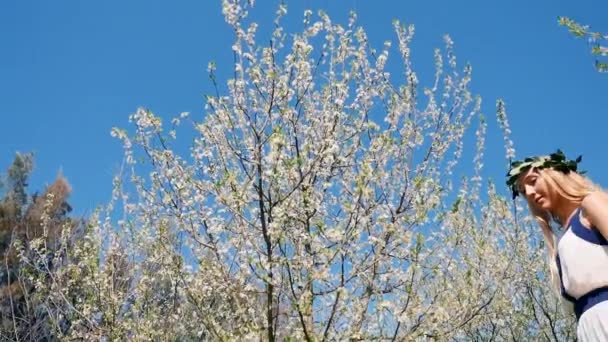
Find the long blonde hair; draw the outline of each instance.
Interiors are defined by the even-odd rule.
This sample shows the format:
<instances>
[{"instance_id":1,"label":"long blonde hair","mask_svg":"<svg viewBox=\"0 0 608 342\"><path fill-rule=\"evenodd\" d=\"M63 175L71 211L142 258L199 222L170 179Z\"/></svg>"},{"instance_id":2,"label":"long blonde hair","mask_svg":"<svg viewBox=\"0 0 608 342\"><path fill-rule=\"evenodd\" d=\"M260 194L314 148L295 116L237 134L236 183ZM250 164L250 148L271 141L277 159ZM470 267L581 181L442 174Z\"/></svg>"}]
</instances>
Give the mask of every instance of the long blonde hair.
<instances>
[{"instance_id":1,"label":"long blonde hair","mask_svg":"<svg viewBox=\"0 0 608 342\"><path fill-rule=\"evenodd\" d=\"M583 199L592 192L602 190L586 177L575 172L564 173L550 168L536 170L531 170L536 172L547 182L549 194L555 200L557 197L575 204L578 206L582 203ZM528 202L529 209L541 228L548 251L548 263L553 287L560 292L561 288L556 260L557 252L557 241L556 236L550 224L551 221L557 221L554 214L540 209L533 204ZM565 224L561 221L560 224Z\"/></svg>"}]
</instances>

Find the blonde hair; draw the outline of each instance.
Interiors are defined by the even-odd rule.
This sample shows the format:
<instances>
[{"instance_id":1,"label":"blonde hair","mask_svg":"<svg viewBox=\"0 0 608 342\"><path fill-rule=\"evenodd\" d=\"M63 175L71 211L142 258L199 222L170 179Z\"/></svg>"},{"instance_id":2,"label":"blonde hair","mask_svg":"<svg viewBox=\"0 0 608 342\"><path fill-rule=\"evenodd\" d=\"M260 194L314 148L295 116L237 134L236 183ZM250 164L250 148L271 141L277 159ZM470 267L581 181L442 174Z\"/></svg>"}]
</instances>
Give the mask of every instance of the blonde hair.
<instances>
[{"instance_id":1,"label":"blonde hair","mask_svg":"<svg viewBox=\"0 0 608 342\"><path fill-rule=\"evenodd\" d=\"M549 194L554 199L559 198L575 204L580 205L585 197L593 192L601 189L586 177L575 172L564 173L550 168L536 170L531 170L536 172L547 182ZM529 209L541 228L548 251L548 261L552 284L555 289L561 292L561 287L558 270L556 262L557 250L557 240L554 232L550 225L550 220L557 221L554 214L540 209L533 204L528 202ZM561 221L560 224L565 224Z\"/></svg>"}]
</instances>

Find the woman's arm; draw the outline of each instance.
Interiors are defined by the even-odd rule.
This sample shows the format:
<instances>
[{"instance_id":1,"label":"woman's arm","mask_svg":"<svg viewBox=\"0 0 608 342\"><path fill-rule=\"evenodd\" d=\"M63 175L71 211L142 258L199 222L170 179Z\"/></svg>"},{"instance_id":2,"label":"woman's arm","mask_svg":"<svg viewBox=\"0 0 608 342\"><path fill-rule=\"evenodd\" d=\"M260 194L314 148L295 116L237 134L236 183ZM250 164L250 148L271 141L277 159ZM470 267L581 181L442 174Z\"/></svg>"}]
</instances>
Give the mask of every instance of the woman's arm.
<instances>
[{"instance_id":1,"label":"woman's arm","mask_svg":"<svg viewBox=\"0 0 608 342\"><path fill-rule=\"evenodd\" d=\"M602 191L596 191L586 196L583 200L581 204L584 214L592 225L600 232L605 239L608 239L608 194Z\"/></svg>"}]
</instances>

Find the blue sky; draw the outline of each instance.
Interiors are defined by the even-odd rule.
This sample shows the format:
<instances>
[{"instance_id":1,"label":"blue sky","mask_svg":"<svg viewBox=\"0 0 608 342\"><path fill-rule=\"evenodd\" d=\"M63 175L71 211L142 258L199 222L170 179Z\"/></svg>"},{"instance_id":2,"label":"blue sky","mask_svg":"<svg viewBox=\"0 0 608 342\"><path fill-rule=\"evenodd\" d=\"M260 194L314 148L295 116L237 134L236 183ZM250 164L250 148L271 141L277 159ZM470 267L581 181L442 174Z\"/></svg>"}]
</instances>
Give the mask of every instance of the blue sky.
<instances>
[{"instance_id":1,"label":"blue sky","mask_svg":"<svg viewBox=\"0 0 608 342\"><path fill-rule=\"evenodd\" d=\"M127 116L142 105L167 118L188 110L197 121L203 117L204 94L212 92L205 68L210 60L217 61L219 71L231 68L231 31L222 18L220 0L162 1L158 0L100 1L65 0L61 1L5 0L0 3L0 169L5 170L16 152L35 151L35 169L31 184L34 191L52 180L61 169L75 188L71 201L77 213L86 214L109 199L112 179L123 159L120 143L109 136L112 126L127 127ZM365 27L373 44L380 48L385 40L396 40L391 26L394 18L417 27L412 49L415 66L423 82L432 76L433 48L442 46L442 35L448 32L454 41L458 63L469 62L473 65L472 90L483 97L483 111L490 120L485 174L501 181L505 171L502 142L494 118L495 101L500 97L506 101L518 157L530 154L549 153L560 147L569 155L584 154L582 167L601 185L608 187L608 160L606 150L608 75L596 73L586 42L570 37L565 28L557 26L557 16L564 15L608 33L608 2L601 0L562 1L552 0L522 0L498 1L478 0L374 1L352 0L288 0L288 32L298 31L304 8L326 10L335 22L345 22L349 9L357 10L360 24ZM270 26L278 0L258 0L252 14L265 33Z\"/></svg>"}]
</instances>

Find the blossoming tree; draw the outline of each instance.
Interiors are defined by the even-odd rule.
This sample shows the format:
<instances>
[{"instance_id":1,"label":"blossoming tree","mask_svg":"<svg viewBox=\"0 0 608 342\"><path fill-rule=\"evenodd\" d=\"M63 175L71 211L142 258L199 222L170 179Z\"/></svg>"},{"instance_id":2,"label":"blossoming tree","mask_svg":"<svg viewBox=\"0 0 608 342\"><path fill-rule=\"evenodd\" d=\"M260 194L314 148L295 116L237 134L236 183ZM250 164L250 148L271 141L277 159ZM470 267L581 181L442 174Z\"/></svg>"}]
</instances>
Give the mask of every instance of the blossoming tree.
<instances>
[{"instance_id":1,"label":"blossoming tree","mask_svg":"<svg viewBox=\"0 0 608 342\"><path fill-rule=\"evenodd\" d=\"M604 73L608 72L608 64L605 60L605 57L608 56L608 48L605 44L608 39L608 34L591 31L589 25L582 25L567 17L560 16L558 19L558 25L567 27L570 32L577 38L587 38L588 43L591 47L591 51L592 55L595 55L595 60L594 64L597 71Z\"/></svg>"},{"instance_id":2,"label":"blossoming tree","mask_svg":"<svg viewBox=\"0 0 608 342\"><path fill-rule=\"evenodd\" d=\"M327 14L305 11L303 32L287 34L281 22L287 7L280 5L270 41L256 38L257 24L247 16L254 1L223 0L223 14L234 32L234 72L225 93L212 63L208 70L217 92L207 97L205 117L199 122L185 113L166 124L149 110L141 109L131 116L134 131L115 129L111 132L123 142L125 153L124 172L114 182L114 201L90 220L85 240L67 251L71 262L52 277L57 300L47 302L48 311L69 319L69 328L60 331L65 337L148 340L162 338L224 340L539 340L566 340L572 338L571 320L565 317L544 273L545 255L537 230L522 213L519 204L506 199L495 185L482 179L486 122L480 111L481 98L470 93L471 66L458 67L450 38L445 37L445 48L435 50L435 80L427 87L420 84L409 55L414 28L395 21L396 47L387 42L377 52L353 14L345 25L333 23ZM180 153L177 135L186 122L196 131L189 152ZM505 133L508 157L514 153L503 103L497 103L498 120ZM475 146L465 147L465 136L474 136ZM389 74L389 53L396 55ZM460 163L463 155L471 155L473 160Z\"/></svg>"}]
</instances>

